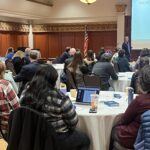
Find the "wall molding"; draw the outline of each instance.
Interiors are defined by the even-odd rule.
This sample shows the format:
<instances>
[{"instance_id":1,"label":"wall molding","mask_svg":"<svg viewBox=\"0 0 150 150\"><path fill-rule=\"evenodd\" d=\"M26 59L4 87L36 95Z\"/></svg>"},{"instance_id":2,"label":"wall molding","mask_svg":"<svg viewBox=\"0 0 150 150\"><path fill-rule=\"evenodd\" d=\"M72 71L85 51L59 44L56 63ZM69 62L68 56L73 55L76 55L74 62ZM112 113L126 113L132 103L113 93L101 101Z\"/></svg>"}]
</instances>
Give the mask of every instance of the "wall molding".
<instances>
[{"instance_id":1,"label":"wall molding","mask_svg":"<svg viewBox=\"0 0 150 150\"><path fill-rule=\"evenodd\" d=\"M33 25L33 31L34 33L38 32L36 33L43 32L78 32L85 31L85 25L88 32L89 31L117 31L117 22L105 22L101 23L97 23L81 24L46 24L42 25L42 24L37 25Z\"/></svg>"},{"instance_id":2,"label":"wall molding","mask_svg":"<svg viewBox=\"0 0 150 150\"><path fill-rule=\"evenodd\" d=\"M0 31L10 31L25 32L29 32L29 25L25 24L16 23L8 22L0 22Z\"/></svg>"}]
</instances>

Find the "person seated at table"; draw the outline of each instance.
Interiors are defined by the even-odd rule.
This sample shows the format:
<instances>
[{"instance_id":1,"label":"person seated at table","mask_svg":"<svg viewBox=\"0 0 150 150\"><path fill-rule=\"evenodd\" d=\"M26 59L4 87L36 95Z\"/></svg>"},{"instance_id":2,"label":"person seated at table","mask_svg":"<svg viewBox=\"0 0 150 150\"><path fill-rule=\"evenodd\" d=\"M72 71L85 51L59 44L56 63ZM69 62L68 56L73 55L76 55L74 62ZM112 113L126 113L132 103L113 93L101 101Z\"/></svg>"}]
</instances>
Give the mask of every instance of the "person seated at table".
<instances>
[{"instance_id":1,"label":"person seated at table","mask_svg":"<svg viewBox=\"0 0 150 150\"><path fill-rule=\"evenodd\" d=\"M63 149L70 149L84 150L88 150L89 145L90 143L89 139L85 134L75 128L78 122L78 117L76 113L75 109L71 101L68 96L66 96L59 90L55 88L56 83L58 76L58 74L56 70L53 66L47 64L43 64L40 69L39 69L35 75L32 80L26 87L26 88L23 93L21 100L21 105L29 107L31 107L42 113L47 117L47 121L49 121L54 128L56 132L57 137L59 141L60 142L65 144L66 142L66 145L62 145Z\"/></svg>"},{"instance_id":2,"label":"person seated at table","mask_svg":"<svg viewBox=\"0 0 150 150\"><path fill-rule=\"evenodd\" d=\"M114 53L111 59L112 64L113 63L117 63L118 54L119 50L122 50L119 48L115 48Z\"/></svg>"},{"instance_id":3,"label":"person seated at table","mask_svg":"<svg viewBox=\"0 0 150 150\"><path fill-rule=\"evenodd\" d=\"M61 64L66 62L64 61L70 57L69 50L70 52L70 47L66 47L64 52L62 53L60 57L56 58L57 59L52 62L56 64L58 64L56 63Z\"/></svg>"},{"instance_id":4,"label":"person seated at table","mask_svg":"<svg viewBox=\"0 0 150 150\"><path fill-rule=\"evenodd\" d=\"M23 91L24 88L26 83L32 80L32 79L34 75L40 67L40 64L37 62L39 54L37 51L38 50L32 50L30 53L30 62L32 63L23 66L20 71L19 74L17 74L14 78L15 82L22 82L22 86L20 87L18 96L20 96L22 91Z\"/></svg>"},{"instance_id":5,"label":"person seated at table","mask_svg":"<svg viewBox=\"0 0 150 150\"><path fill-rule=\"evenodd\" d=\"M24 65L26 64L25 60L24 62L25 54L23 51L19 50L14 54L14 55L12 59L12 63L13 63L16 74L18 74L23 66Z\"/></svg>"},{"instance_id":6,"label":"person seated at table","mask_svg":"<svg viewBox=\"0 0 150 150\"><path fill-rule=\"evenodd\" d=\"M101 57L101 59L95 64L93 68L92 73L94 73L94 74L99 76L101 81L101 86L100 84L101 90L107 90L111 89L110 86L109 81L110 77L114 80L118 80L118 78L117 74L116 74L114 69L111 63L110 62L112 55L109 53L104 53Z\"/></svg>"},{"instance_id":7,"label":"person seated at table","mask_svg":"<svg viewBox=\"0 0 150 150\"><path fill-rule=\"evenodd\" d=\"M139 66L138 66L140 62L140 58L145 57L149 57L150 60L150 50L147 48L145 48L141 50L140 55L138 58L134 67L135 69L139 69Z\"/></svg>"},{"instance_id":8,"label":"person seated at table","mask_svg":"<svg viewBox=\"0 0 150 150\"><path fill-rule=\"evenodd\" d=\"M146 57L141 57L139 62L138 67L139 67L137 71L136 69L136 72L132 75L131 82L130 86L134 89L134 93L138 94L140 91L138 91L138 87L137 84L138 80L137 80L141 70L144 66L149 65L149 58L145 56Z\"/></svg>"},{"instance_id":9,"label":"person seated at table","mask_svg":"<svg viewBox=\"0 0 150 150\"><path fill-rule=\"evenodd\" d=\"M5 58L6 56L6 60L11 60L14 54L14 50L13 47L9 47L7 50L6 54Z\"/></svg>"},{"instance_id":10,"label":"person seated at table","mask_svg":"<svg viewBox=\"0 0 150 150\"><path fill-rule=\"evenodd\" d=\"M86 57L84 59L84 63L88 66L89 72L90 73L91 73L94 65L96 61L94 57L94 54L93 50L88 50L87 53Z\"/></svg>"},{"instance_id":11,"label":"person seated at table","mask_svg":"<svg viewBox=\"0 0 150 150\"><path fill-rule=\"evenodd\" d=\"M104 47L101 47L96 57L99 62L101 58L101 57L105 52L105 51Z\"/></svg>"},{"instance_id":12,"label":"person seated at table","mask_svg":"<svg viewBox=\"0 0 150 150\"><path fill-rule=\"evenodd\" d=\"M83 60L82 53L79 51L77 51L74 55L72 62L67 66L67 68L71 73L75 83L76 87L84 86L84 81L83 79L84 75L89 73L88 67L85 65Z\"/></svg>"},{"instance_id":13,"label":"person seated at table","mask_svg":"<svg viewBox=\"0 0 150 150\"><path fill-rule=\"evenodd\" d=\"M8 123L10 112L15 109L19 107L20 106L18 97L17 96L17 95L14 90L10 82L4 79L5 69L5 64L1 62L0 63L0 128L2 132L4 137L7 139L8 129Z\"/></svg>"},{"instance_id":14,"label":"person seated at table","mask_svg":"<svg viewBox=\"0 0 150 150\"><path fill-rule=\"evenodd\" d=\"M125 148L132 149L133 149L134 143L136 139L141 120L141 115L146 111L150 109L150 65L146 65L140 72L140 73L138 77L138 83L139 89L141 94L134 99L129 105L126 110L125 113L121 115L119 120L116 124L112 130L112 133L110 146L110 150L114 149L118 147L119 150L124 150Z\"/></svg>"},{"instance_id":15,"label":"person seated at table","mask_svg":"<svg viewBox=\"0 0 150 150\"><path fill-rule=\"evenodd\" d=\"M118 54L118 58L116 60L118 65L119 71L120 72L130 72L131 70L130 65L127 58L125 56L125 52L122 48L121 50L119 50Z\"/></svg>"}]
</instances>

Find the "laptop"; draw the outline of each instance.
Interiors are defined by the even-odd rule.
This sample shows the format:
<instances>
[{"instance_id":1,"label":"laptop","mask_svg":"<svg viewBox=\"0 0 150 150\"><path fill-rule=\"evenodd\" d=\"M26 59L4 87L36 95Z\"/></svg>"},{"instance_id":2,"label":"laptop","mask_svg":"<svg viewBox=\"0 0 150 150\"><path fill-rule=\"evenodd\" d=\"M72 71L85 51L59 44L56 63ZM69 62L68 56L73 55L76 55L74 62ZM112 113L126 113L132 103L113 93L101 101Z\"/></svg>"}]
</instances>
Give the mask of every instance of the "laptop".
<instances>
[{"instance_id":1,"label":"laptop","mask_svg":"<svg viewBox=\"0 0 150 150\"><path fill-rule=\"evenodd\" d=\"M100 90L99 88L87 87L79 87L77 90L77 92L76 103L83 104L90 104L91 102L91 94L99 94Z\"/></svg>"}]
</instances>

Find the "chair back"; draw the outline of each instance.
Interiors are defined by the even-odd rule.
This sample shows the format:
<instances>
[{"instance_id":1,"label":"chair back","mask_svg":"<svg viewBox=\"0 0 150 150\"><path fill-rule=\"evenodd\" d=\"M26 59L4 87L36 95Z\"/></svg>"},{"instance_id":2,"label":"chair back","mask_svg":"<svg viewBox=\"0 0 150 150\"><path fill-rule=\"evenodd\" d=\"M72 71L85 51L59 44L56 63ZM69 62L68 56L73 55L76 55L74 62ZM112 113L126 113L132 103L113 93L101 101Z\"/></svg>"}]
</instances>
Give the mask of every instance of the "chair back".
<instances>
[{"instance_id":1,"label":"chair back","mask_svg":"<svg viewBox=\"0 0 150 150\"><path fill-rule=\"evenodd\" d=\"M37 112L37 111L27 107L21 107L11 112L9 119L9 124L8 141L8 145L7 150L18 150L16 149L23 150L58 150L57 146L59 146L56 139L56 135L55 130L52 126L47 120L45 116L41 113Z\"/></svg>"},{"instance_id":2,"label":"chair back","mask_svg":"<svg viewBox=\"0 0 150 150\"><path fill-rule=\"evenodd\" d=\"M101 84L100 77L96 75L92 74L90 75L85 75L84 78L84 83L86 87L100 87Z\"/></svg>"}]
</instances>

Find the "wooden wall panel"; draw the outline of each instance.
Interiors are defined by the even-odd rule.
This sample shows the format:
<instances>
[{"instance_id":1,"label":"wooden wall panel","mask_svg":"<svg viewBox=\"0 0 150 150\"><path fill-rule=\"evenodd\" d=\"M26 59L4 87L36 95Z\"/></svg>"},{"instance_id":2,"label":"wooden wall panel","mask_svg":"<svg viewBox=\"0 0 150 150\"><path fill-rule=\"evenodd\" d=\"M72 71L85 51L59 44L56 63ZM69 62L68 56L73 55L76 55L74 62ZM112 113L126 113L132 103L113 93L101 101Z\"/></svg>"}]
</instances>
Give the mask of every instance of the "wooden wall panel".
<instances>
[{"instance_id":1,"label":"wooden wall panel","mask_svg":"<svg viewBox=\"0 0 150 150\"><path fill-rule=\"evenodd\" d=\"M66 47L67 46L74 47L74 43L75 39L74 34L73 32L63 32L65 33L61 33L61 41L62 49L63 51Z\"/></svg>"},{"instance_id":2,"label":"wooden wall panel","mask_svg":"<svg viewBox=\"0 0 150 150\"><path fill-rule=\"evenodd\" d=\"M34 38L33 36L34 40L34 48L36 48L40 49L41 53L41 57L46 58L48 58L49 52L48 54L49 46L49 41L48 37L49 37L47 33L41 33L39 34L34 34Z\"/></svg>"},{"instance_id":3,"label":"wooden wall panel","mask_svg":"<svg viewBox=\"0 0 150 150\"><path fill-rule=\"evenodd\" d=\"M82 51L83 51L84 43L84 33L82 32L78 32L74 33L74 39L75 37L74 42L74 47L80 49Z\"/></svg>"},{"instance_id":4,"label":"wooden wall panel","mask_svg":"<svg viewBox=\"0 0 150 150\"><path fill-rule=\"evenodd\" d=\"M34 47L37 48L41 49L41 50L42 57L44 57L48 58L60 56L61 54L64 50L66 46L68 46L78 48L82 51L83 51L84 39L84 32L56 32L52 33L35 33L34 36ZM113 50L116 46L117 40L117 32L115 31L90 31L92 32L88 32L89 42L89 49L91 49L95 51L96 52L98 52L101 47L105 47L104 48Z\"/></svg>"},{"instance_id":5,"label":"wooden wall panel","mask_svg":"<svg viewBox=\"0 0 150 150\"><path fill-rule=\"evenodd\" d=\"M12 45L10 45L10 37L8 33L2 33L1 36L1 45L2 43L1 48L1 55L4 56L5 56L5 55L7 51L8 46L9 47L12 47Z\"/></svg>"},{"instance_id":6,"label":"wooden wall panel","mask_svg":"<svg viewBox=\"0 0 150 150\"><path fill-rule=\"evenodd\" d=\"M0 32L0 56L5 56L6 52L9 46L10 47L14 47L12 48L17 49L19 47L28 47L28 35L27 33L13 32Z\"/></svg>"},{"instance_id":7,"label":"wooden wall panel","mask_svg":"<svg viewBox=\"0 0 150 150\"><path fill-rule=\"evenodd\" d=\"M17 34L17 46L20 47L28 47L28 34Z\"/></svg>"},{"instance_id":8,"label":"wooden wall panel","mask_svg":"<svg viewBox=\"0 0 150 150\"><path fill-rule=\"evenodd\" d=\"M61 46L61 38L60 33L50 33L49 36L49 46L48 57L53 58L57 57L57 56L61 55L62 51Z\"/></svg>"}]
</instances>

